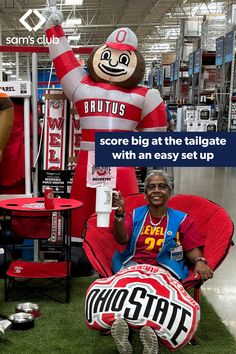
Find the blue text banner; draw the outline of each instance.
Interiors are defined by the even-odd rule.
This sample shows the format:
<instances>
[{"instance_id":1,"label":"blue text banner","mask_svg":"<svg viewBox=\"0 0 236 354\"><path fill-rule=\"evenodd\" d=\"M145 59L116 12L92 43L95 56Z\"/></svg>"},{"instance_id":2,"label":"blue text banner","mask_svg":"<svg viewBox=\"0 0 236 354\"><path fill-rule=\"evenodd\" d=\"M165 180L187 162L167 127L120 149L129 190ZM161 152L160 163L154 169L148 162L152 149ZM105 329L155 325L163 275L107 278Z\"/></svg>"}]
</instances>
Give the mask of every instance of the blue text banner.
<instances>
[{"instance_id":1,"label":"blue text banner","mask_svg":"<svg viewBox=\"0 0 236 354\"><path fill-rule=\"evenodd\" d=\"M208 167L236 167L236 134L227 132L176 132L172 133L168 132L118 132L104 133L100 132L95 134L96 138L95 147L95 160L96 166L164 166L193 167L197 166Z\"/></svg>"}]
</instances>

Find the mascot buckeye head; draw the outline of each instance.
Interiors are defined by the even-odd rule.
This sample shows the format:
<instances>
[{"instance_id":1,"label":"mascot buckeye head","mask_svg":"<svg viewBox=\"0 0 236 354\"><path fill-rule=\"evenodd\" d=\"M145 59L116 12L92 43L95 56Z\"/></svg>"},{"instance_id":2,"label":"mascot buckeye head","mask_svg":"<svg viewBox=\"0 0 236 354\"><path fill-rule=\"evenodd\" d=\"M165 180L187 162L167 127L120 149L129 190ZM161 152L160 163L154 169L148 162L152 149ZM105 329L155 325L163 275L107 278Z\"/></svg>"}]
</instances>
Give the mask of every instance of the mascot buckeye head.
<instances>
[{"instance_id":1,"label":"mascot buckeye head","mask_svg":"<svg viewBox=\"0 0 236 354\"><path fill-rule=\"evenodd\" d=\"M119 28L110 34L105 44L93 50L88 60L88 68L90 76L97 82L102 82L117 85L129 89L135 87L143 78L145 70L145 62L143 57L137 49L138 45L137 37L131 29L127 28Z\"/></svg>"}]
</instances>

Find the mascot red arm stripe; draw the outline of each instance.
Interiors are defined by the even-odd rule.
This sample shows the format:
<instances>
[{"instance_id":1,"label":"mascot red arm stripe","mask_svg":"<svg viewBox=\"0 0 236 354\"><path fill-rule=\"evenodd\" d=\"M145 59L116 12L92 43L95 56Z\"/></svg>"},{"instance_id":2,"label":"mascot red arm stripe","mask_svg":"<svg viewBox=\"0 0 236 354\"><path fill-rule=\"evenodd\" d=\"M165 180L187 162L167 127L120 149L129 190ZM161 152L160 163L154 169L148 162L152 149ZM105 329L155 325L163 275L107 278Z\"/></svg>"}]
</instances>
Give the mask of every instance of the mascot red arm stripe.
<instances>
[{"instance_id":1,"label":"mascot red arm stripe","mask_svg":"<svg viewBox=\"0 0 236 354\"><path fill-rule=\"evenodd\" d=\"M147 131L166 131L167 125L166 126L167 120L167 115L166 111L165 106L161 97L158 90L154 89L149 89L145 97L144 107L143 110L141 120L137 127L138 130Z\"/></svg>"},{"instance_id":2,"label":"mascot red arm stripe","mask_svg":"<svg viewBox=\"0 0 236 354\"><path fill-rule=\"evenodd\" d=\"M80 81L86 74L86 72L81 66L70 47L63 30L61 26L57 25L50 28L46 30L46 35L49 42L49 48L50 56L53 61L56 72L60 80L64 90L69 99L74 100L73 95L75 91L78 87Z\"/></svg>"},{"instance_id":3,"label":"mascot red arm stripe","mask_svg":"<svg viewBox=\"0 0 236 354\"><path fill-rule=\"evenodd\" d=\"M64 78L67 73L71 72L71 71L81 65L74 55L73 51L68 51L56 57L53 61L55 67L57 71L57 75L60 81ZM65 63L64 64L64 65L61 64Z\"/></svg>"}]
</instances>

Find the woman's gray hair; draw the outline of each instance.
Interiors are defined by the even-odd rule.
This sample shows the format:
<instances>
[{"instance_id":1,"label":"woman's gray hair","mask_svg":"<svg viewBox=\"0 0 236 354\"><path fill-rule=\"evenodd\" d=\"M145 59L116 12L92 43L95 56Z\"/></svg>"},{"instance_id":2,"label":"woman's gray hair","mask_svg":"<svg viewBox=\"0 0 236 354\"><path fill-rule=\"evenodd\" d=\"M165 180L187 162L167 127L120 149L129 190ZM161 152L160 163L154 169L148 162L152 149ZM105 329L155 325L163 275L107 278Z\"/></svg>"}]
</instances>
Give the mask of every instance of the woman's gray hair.
<instances>
[{"instance_id":1,"label":"woman's gray hair","mask_svg":"<svg viewBox=\"0 0 236 354\"><path fill-rule=\"evenodd\" d=\"M158 169L153 169L148 172L146 177L144 181L144 191L146 194L147 186L149 183L150 178L152 178L154 176L158 176L162 177L166 180L166 184L167 184L170 190L172 190L172 182L170 177L164 170Z\"/></svg>"}]
</instances>

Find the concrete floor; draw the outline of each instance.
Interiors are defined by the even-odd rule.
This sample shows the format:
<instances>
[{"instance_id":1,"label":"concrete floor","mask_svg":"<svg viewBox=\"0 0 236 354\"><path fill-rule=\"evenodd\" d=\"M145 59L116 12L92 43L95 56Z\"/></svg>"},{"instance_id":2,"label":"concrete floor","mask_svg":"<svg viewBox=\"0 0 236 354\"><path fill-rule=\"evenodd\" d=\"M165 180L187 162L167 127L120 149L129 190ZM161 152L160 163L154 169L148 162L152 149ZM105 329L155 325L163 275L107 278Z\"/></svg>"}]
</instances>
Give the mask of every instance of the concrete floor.
<instances>
[{"instance_id":1,"label":"concrete floor","mask_svg":"<svg viewBox=\"0 0 236 354\"><path fill-rule=\"evenodd\" d=\"M207 198L223 206L230 216L234 223L236 230L236 168L200 168L184 168L174 168L174 194L182 193L185 194L196 194ZM210 303L211 303L222 320L236 339L236 275L235 271L236 267L236 238L234 234L233 238L235 245L231 249L229 254L221 266L216 271L213 279L208 281L203 285L202 290Z\"/></svg>"}]
</instances>

